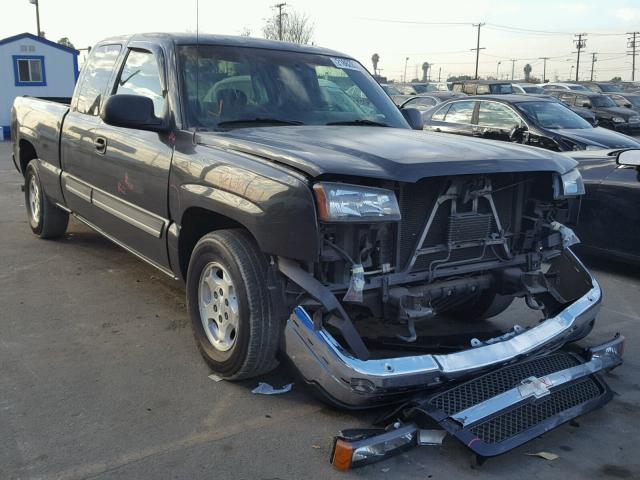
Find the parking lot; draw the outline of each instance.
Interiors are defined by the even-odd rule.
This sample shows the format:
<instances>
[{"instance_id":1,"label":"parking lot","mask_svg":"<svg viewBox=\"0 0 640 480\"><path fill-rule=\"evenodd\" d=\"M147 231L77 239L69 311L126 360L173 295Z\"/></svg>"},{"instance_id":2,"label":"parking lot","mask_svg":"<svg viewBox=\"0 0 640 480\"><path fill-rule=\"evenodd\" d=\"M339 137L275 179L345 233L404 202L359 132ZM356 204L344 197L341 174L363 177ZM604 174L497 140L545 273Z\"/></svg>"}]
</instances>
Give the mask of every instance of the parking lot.
<instances>
[{"instance_id":1,"label":"parking lot","mask_svg":"<svg viewBox=\"0 0 640 480\"><path fill-rule=\"evenodd\" d=\"M370 478L517 478L640 478L640 458L637 454L637 429L640 424L640 315L640 271L634 267L594 259L588 262L604 290L603 308L589 342L605 340L619 330L627 337L625 364L606 378L618 395L607 406L478 468L471 467L471 453L449 437L442 447L422 447L384 462L344 474L333 470L328 463L332 436L342 428L365 426L379 412L351 413L334 410L317 401L303 385L296 384L291 393L270 397L251 394L258 380L235 383L213 381L194 344L185 307L183 287L73 220L62 241L42 241L31 234L26 218L20 177L10 160L10 144L0 142L0 268L0 479L212 478L280 479L365 477ZM289 371L282 367L262 380L280 386L295 380ZM518 302L500 317L513 319L527 308ZM560 456L553 462L524 454L545 451Z\"/></svg>"}]
</instances>

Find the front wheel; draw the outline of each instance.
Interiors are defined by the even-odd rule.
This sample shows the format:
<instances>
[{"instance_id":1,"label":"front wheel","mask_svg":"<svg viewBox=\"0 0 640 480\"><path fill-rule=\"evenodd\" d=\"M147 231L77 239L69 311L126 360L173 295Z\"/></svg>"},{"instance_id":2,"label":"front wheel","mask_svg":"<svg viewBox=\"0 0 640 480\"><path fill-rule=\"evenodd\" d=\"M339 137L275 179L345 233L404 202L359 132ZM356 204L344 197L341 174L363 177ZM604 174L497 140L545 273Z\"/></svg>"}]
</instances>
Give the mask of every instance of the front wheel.
<instances>
[{"instance_id":1,"label":"front wheel","mask_svg":"<svg viewBox=\"0 0 640 480\"><path fill-rule=\"evenodd\" d=\"M267 261L249 234L242 230L221 230L206 235L198 241L191 256L187 277L187 304L195 338L201 354L214 371L222 377L231 380L240 380L268 372L277 365L276 355L281 335L282 326L274 314L267 286Z\"/></svg>"},{"instance_id":2,"label":"front wheel","mask_svg":"<svg viewBox=\"0 0 640 480\"><path fill-rule=\"evenodd\" d=\"M33 233L44 239L61 237L65 232L68 226L69 214L52 203L47 197L44 191L35 165L35 161L31 161L27 167L25 175L25 203L27 211L29 223Z\"/></svg>"}]
</instances>

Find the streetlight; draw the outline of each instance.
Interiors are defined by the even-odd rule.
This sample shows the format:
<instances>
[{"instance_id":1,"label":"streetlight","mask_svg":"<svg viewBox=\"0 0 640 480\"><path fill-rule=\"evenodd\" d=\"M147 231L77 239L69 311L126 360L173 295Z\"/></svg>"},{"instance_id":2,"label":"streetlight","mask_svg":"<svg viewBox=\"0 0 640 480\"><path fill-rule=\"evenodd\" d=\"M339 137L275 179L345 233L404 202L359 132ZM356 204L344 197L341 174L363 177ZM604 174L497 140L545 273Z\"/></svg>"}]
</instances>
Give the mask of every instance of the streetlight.
<instances>
[{"instance_id":1,"label":"streetlight","mask_svg":"<svg viewBox=\"0 0 640 480\"><path fill-rule=\"evenodd\" d=\"M28 0L31 4L35 5L36 9L37 30L37 34L39 37L43 37L42 32L40 28L39 7L39 0Z\"/></svg>"},{"instance_id":2,"label":"streetlight","mask_svg":"<svg viewBox=\"0 0 640 480\"><path fill-rule=\"evenodd\" d=\"M404 73L403 82L406 83L407 70L407 66L409 58L410 57L406 57L405 62Z\"/></svg>"},{"instance_id":3,"label":"streetlight","mask_svg":"<svg viewBox=\"0 0 640 480\"><path fill-rule=\"evenodd\" d=\"M496 73L496 80L500 79L499 78L499 68L501 64L501 61L499 61L497 62Z\"/></svg>"}]
</instances>

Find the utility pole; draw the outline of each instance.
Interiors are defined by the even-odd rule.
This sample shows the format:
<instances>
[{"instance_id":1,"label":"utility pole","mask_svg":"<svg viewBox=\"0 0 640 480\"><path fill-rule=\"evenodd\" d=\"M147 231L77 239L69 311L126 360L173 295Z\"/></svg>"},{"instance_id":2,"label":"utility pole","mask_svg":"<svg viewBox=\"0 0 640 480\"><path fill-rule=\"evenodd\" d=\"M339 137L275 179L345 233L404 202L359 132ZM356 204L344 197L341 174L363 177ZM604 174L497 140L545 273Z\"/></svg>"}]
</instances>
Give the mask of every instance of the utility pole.
<instances>
[{"instance_id":1,"label":"utility pole","mask_svg":"<svg viewBox=\"0 0 640 480\"><path fill-rule=\"evenodd\" d=\"M590 81L593 81L594 77L594 65L597 60L597 56L596 58L597 52L593 52L592 54L591 69Z\"/></svg>"},{"instance_id":2,"label":"utility pole","mask_svg":"<svg viewBox=\"0 0 640 480\"><path fill-rule=\"evenodd\" d=\"M409 58L410 57L406 57L405 62L404 73L403 82L406 83L407 70L407 66Z\"/></svg>"},{"instance_id":3,"label":"utility pole","mask_svg":"<svg viewBox=\"0 0 640 480\"><path fill-rule=\"evenodd\" d=\"M515 66L515 61L516 63L517 59L511 59L512 65L511 79L513 82L514 78Z\"/></svg>"},{"instance_id":4,"label":"utility pole","mask_svg":"<svg viewBox=\"0 0 640 480\"><path fill-rule=\"evenodd\" d=\"M283 17L286 13L283 12L283 8L288 4L285 3L279 3L273 6L278 9L278 30L279 34L278 38L281 42L283 39Z\"/></svg>"},{"instance_id":5,"label":"utility pole","mask_svg":"<svg viewBox=\"0 0 640 480\"><path fill-rule=\"evenodd\" d=\"M477 27L477 44L476 48L470 50L474 51L476 51L475 75L474 79L478 79L479 54L480 50L485 49L480 47L480 30L484 23L479 23L477 24L473 24L472 23L473 27Z\"/></svg>"},{"instance_id":6,"label":"utility pole","mask_svg":"<svg viewBox=\"0 0 640 480\"><path fill-rule=\"evenodd\" d=\"M582 49L586 48L586 39L582 38L587 36L586 32L578 34L573 35L578 39L573 41L576 45L577 51L576 74L575 79L576 83L579 79L580 54Z\"/></svg>"},{"instance_id":7,"label":"utility pole","mask_svg":"<svg viewBox=\"0 0 640 480\"><path fill-rule=\"evenodd\" d=\"M632 68L631 81L635 81L635 70L636 50L640 45L640 40L636 40L638 34L640 36L640 32L635 31L627 33L632 36L629 37L627 46L632 50L627 54L632 56Z\"/></svg>"},{"instance_id":8,"label":"utility pole","mask_svg":"<svg viewBox=\"0 0 640 480\"><path fill-rule=\"evenodd\" d=\"M497 62L496 73L496 80L500 79L499 78L499 68L502 62L500 61Z\"/></svg>"},{"instance_id":9,"label":"utility pole","mask_svg":"<svg viewBox=\"0 0 640 480\"><path fill-rule=\"evenodd\" d=\"M548 59L549 61L549 57L540 57L538 58L543 60L543 76L542 83L546 83L546 64Z\"/></svg>"},{"instance_id":10,"label":"utility pole","mask_svg":"<svg viewBox=\"0 0 640 480\"><path fill-rule=\"evenodd\" d=\"M31 4L35 5L36 11L37 31L38 38L39 37L43 37L40 25L39 6L39 0L29 0Z\"/></svg>"},{"instance_id":11,"label":"utility pole","mask_svg":"<svg viewBox=\"0 0 640 480\"><path fill-rule=\"evenodd\" d=\"M442 81L441 80L441 67L439 67L438 74L438 82Z\"/></svg>"}]
</instances>

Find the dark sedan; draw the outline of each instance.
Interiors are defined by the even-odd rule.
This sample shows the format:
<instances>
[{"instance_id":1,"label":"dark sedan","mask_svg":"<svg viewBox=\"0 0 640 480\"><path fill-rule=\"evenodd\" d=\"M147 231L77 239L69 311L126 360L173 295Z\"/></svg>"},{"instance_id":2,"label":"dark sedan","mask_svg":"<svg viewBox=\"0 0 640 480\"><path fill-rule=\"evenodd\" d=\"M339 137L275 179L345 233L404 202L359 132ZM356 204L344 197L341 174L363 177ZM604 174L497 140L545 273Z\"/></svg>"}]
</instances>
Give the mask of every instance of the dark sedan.
<instances>
[{"instance_id":1,"label":"dark sedan","mask_svg":"<svg viewBox=\"0 0 640 480\"><path fill-rule=\"evenodd\" d=\"M449 100L423 114L426 130L473 136L490 139L517 142L558 151L615 148L640 148L640 142L628 136L598 127L594 127L562 104L534 96L518 95L493 95L469 97Z\"/></svg>"},{"instance_id":2,"label":"dark sedan","mask_svg":"<svg viewBox=\"0 0 640 480\"><path fill-rule=\"evenodd\" d=\"M609 255L625 260L640 263L640 225L637 207L640 203L640 150L623 151L618 157L615 151L590 151L576 152L569 155L579 162L579 166L585 186L586 194L582 197L580 216L576 232L581 241L581 245L577 247L577 251Z\"/></svg>"},{"instance_id":3,"label":"dark sedan","mask_svg":"<svg viewBox=\"0 0 640 480\"><path fill-rule=\"evenodd\" d=\"M549 93L557 97L564 103L569 106L573 106L587 108L594 112L600 126L625 133L636 134L640 133L640 115L635 111L622 107L617 106L615 102L607 95L595 93L569 92L558 92L554 91Z\"/></svg>"}]
</instances>

